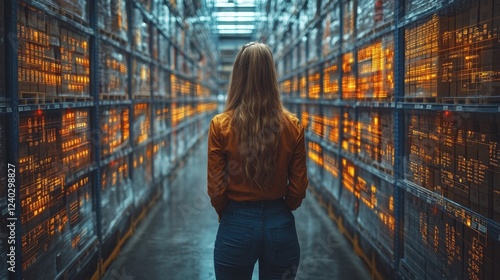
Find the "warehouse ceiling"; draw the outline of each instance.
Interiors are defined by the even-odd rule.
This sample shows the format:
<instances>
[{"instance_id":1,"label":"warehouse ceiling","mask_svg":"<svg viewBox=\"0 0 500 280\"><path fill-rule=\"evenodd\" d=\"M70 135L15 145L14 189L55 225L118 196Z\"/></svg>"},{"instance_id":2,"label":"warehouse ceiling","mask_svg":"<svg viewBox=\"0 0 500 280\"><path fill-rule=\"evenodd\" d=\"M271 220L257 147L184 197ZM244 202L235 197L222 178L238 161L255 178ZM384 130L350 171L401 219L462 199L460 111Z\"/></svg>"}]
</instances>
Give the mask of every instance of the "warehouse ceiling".
<instances>
[{"instance_id":1,"label":"warehouse ceiling","mask_svg":"<svg viewBox=\"0 0 500 280\"><path fill-rule=\"evenodd\" d=\"M218 69L221 86L225 87L228 83L234 59L239 49L243 45L248 42L255 40L256 35L257 23L261 21L262 13L262 3L266 0L206 0L213 1L213 13L215 26L214 30L218 39L220 55L220 62Z\"/></svg>"}]
</instances>

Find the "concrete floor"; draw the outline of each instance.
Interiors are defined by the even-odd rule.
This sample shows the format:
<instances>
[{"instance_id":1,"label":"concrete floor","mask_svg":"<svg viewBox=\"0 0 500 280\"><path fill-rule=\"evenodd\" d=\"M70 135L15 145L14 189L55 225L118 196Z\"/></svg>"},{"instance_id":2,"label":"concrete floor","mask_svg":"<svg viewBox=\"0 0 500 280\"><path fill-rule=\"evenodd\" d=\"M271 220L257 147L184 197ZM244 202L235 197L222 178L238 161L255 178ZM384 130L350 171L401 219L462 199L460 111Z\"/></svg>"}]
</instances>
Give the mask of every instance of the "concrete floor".
<instances>
[{"instance_id":1,"label":"concrete floor","mask_svg":"<svg viewBox=\"0 0 500 280\"><path fill-rule=\"evenodd\" d=\"M213 264L213 247L218 225L217 216L210 203L206 193L206 174L207 148L205 139L199 146L167 190L162 200L157 203L139 226L134 234L122 249L119 255L109 268L104 279L109 280L156 279L203 280L215 279ZM294 211L301 248L301 262L296 280L371 279L360 259L353 254L350 247L310 194L298 210ZM256 263L253 279L258 279L258 267Z\"/></svg>"}]
</instances>

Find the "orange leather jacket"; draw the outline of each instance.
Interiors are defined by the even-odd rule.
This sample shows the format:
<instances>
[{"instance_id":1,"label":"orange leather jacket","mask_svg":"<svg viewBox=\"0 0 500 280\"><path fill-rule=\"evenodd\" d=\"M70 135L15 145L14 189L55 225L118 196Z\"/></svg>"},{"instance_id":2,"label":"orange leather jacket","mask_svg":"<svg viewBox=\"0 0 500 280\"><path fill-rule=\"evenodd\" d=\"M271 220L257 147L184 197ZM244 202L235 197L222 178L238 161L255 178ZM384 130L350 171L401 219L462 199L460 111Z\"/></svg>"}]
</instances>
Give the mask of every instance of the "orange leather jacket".
<instances>
[{"instance_id":1,"label":"orange leather jacket","mask_svg":"<svg viewBox=\"0 0 500 280\"><path fill-rule=\"evenodd\" d=\"M292 211L298 208L305 197L306 189L308 185L304 135L304 130L296 116L289 115L283 127L278 145L276 168L271 182L271 188L266 190L250 186L248 182L244 182L239 166L238 136L230 126L231 117L230 111L214 116L211 122L208 137L208 160L207 187L211 202L219 216L229 200L240 201L249 201L272 200L283 198Z\"/></svg>"}]
</instances>

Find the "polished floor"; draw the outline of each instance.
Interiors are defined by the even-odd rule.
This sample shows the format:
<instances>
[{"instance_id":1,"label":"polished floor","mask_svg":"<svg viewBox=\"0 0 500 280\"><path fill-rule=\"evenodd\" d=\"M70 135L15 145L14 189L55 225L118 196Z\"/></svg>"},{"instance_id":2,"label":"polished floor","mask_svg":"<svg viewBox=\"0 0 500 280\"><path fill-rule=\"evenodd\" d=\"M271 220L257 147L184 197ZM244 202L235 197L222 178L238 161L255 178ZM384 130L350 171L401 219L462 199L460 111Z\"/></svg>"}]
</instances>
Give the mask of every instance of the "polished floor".
<instances>
[{"instance_id":1,"label":"polished floor","mask_svg":"<svg viewBox=\"0 0 500 280\"><path fill-rule=\"evenodd\" d=\"M206 141L201 141L191 157L166 191L163 198L152 209L149 214L138 227L135 233L122 249L119 255L109 268L104 278L108 280L156 279L205 280L215 279L213 264L213 246L218 225L217 216L210 203L206 193ZM296 280L371 279L359 258L353 254L351 248L310 195L298 210L294 211L301 248L301 262ZM258 264L256 264L253 280L258 279Z\"/></svg>"}]
</instances>

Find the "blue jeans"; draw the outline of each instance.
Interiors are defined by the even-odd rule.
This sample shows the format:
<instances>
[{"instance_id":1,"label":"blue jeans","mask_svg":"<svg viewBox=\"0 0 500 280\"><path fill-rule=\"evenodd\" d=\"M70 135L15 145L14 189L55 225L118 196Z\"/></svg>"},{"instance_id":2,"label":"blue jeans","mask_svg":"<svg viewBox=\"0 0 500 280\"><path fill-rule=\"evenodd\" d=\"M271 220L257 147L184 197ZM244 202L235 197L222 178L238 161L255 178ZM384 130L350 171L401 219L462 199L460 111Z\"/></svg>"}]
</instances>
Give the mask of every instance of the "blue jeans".
<instances>
[{"instance_id":1,"label":"blue jeans","mask_svg":"<svg viewBox=\"0 0 500 280\"><path fill-rule=\"evenodd\" d=\"M283 199L270 201L242 202L230 201L223 211L220 222L215 242L214 257L216 280L238 280L251 279L255 263L259 260L259 280L275 280L295 279L300 259L300 249L296 231L294 216Z\"/></svg>"}]
</instances>

